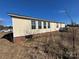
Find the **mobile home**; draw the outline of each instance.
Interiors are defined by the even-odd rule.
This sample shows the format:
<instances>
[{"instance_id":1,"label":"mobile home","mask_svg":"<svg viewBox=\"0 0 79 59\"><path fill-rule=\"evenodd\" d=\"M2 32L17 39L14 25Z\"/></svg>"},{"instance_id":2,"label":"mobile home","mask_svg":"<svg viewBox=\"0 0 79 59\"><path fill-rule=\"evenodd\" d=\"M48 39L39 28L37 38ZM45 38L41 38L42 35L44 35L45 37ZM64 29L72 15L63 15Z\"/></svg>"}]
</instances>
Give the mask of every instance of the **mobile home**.
<instances>
[{"instance_id":1,"label":"mobile home","mask_svg":"<svg viewBox=\"0 0 79 59\"><path fill-rule=\"evenodd\" d=\"M65 27L65 24L60 22L55 22L42 19L34 18L32 17L22 16L14 14L9 14L10 17L11 15L13 27L13 35L15 40L25 39L24 38L25 36L30 35L36 34L49 32L53 31L57 31L61 28Z\"/></svg>"}]
</instances>

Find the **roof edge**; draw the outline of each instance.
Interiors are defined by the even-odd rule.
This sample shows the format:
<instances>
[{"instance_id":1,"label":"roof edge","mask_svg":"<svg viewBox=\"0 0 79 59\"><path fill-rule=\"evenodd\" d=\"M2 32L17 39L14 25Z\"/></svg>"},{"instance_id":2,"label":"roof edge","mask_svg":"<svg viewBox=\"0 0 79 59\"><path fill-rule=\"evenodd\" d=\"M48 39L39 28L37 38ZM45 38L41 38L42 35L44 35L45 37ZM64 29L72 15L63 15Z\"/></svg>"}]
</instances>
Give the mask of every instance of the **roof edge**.
<instances>
[{"instance_id":1,"label":"roof edge","mask_svg":"<svg viewBox=\"0 0 79 59\"><path fill-rule=\"evenodd\" d=\"M60 22L50 21L46 19L42 19L30 17L28 16L20 15L12 13L8 13L9 16L18 18L27 19L33 20L44 21L56 23L60 23L65 24L64 22Z\"/></svg>"}]
</instances>

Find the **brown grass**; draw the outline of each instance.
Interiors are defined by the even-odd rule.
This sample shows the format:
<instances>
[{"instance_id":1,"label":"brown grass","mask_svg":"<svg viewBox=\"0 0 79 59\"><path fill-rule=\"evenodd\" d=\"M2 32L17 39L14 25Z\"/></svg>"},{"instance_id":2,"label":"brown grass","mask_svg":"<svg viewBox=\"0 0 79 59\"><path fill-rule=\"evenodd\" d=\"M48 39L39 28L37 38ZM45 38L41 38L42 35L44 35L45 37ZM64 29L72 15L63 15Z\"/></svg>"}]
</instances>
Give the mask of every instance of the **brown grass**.
<instances>
[{"instance_id":1,"label":"brown grass","mask_svg":"<svg viewBox=\"0 0 79 59\"><path fill-rule=\"evenodd\" d=\"M69 31L70 32L55 32L42 34L34 35L32 39L32 40L25 41L21 44L23 45L18 45L10 42L7 40L2 38L1 40L0 38L0 59L53 59L60 58L64 56L67 56L64 58L69 57L73 56L72 55L72 48L73 50L72 45L72 32L70 28ZM77 29L76 32L76 39L75 37L76 41L76 45L74 46L76 46L77 56L79 55L79 36L78 38L79 32L78 31L79 29ZM68 51L69 54L67 54ZM1 33L0 35L2 35Z\"/></svg>"}]
</instances>

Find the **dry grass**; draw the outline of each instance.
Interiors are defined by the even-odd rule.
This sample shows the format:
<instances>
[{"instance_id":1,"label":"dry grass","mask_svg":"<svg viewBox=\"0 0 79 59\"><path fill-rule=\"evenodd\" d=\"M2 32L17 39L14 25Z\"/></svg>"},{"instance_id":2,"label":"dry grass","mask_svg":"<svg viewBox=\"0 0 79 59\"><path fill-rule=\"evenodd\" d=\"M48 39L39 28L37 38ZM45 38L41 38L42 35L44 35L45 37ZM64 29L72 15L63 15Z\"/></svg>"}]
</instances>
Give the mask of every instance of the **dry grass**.
<instances>
[{"instance_id":1,"label":"dry grass","mask_svg":"<svg viewBox=\"0 0 79 59\"><path fill-rule=\"evenodd\" d=\"M68 32L55 32L42 34L34 35L32 39L33 40L26 41L23 43L21 44L23 45L19 45L12 43L5 39L0 39L0 59L54 59L63 57L65 55L66 56L70 56L72 53L72 32L70 31ZM79 36L78 38L79 32L78 31L79 29L77 29L76 34L76 45L77 57L79 53ZM71 54L66 54L65 52L69 52ZM2 35L1 33L0 35Z\"/></svg>"}]
</instances>

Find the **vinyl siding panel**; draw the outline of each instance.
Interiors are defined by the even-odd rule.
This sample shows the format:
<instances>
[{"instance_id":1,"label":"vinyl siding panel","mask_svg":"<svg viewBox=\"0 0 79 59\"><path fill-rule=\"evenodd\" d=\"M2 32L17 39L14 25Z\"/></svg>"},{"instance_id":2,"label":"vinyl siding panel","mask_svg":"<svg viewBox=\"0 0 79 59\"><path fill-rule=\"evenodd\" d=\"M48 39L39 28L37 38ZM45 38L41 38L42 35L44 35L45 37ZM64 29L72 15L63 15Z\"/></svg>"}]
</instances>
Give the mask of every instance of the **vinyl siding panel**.
<instances>
[{"instance_id":1,"label":"vinyl siding panel","mask_svg":"<svg viewBox=\"0 0 79 59\"><path fill-rule=\"evenodd\" d=\"M14 35L14 37L19 37L19 36L26 36L26 35L37 34L37 33L45 33L45 32L56 31L59 30L60 27L65 27L65 24L61 24L59 23L59 28L56 28L57 25L57 23L50 22L50 28L48 28L48 22L46 22L47 25L46 25L46 28L44 28L44 22L43 21L41 21L42 23L41 24L42 24L42 29L38 29L38 21L36 21L36 29L33 29L31 28L31 20L28 20L28 19L21 19L21 18L12 17L12 23L13 23L13 32L14 34L13 35ZM60 25L62 25L60 26Z\"/></svg>"}]
</instances>

